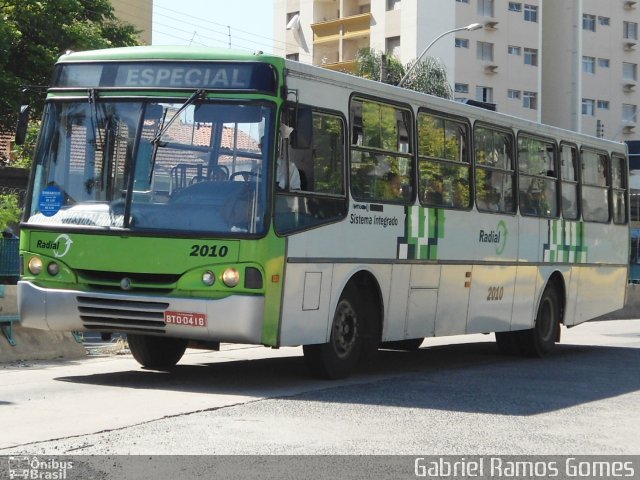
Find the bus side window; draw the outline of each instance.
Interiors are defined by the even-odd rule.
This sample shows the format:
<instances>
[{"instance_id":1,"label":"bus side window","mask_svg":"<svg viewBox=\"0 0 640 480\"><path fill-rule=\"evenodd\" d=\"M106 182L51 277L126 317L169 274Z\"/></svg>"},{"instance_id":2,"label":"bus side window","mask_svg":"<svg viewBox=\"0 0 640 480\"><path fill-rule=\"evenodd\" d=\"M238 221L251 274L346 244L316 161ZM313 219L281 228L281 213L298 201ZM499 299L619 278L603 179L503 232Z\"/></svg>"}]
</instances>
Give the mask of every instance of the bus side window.
<instances>
[{"instance_id":1,"label":"bus side window","mask_svg":"<svg viewBox=\"0 0 640 480\"><path fill-rule=\"evenodd\" d=\"M514 188L515 184L515 173L513 147L514 143L512 133L483 126L479 126L474 128L474 139L476 166L475 176L476 196L476 204L479 211L507 213L515 213L515 208Z\"/></svg>"},{"instance_id":2,"label":"bus side window","mask_svg":"<svg viewBox=\"0 0 640 480\"><path fill-rule=\"evenodd\" d=\"M554 142L526 135L518 135L518 162L520 175L519 190L519 195L521 214L545 217L549 218L558 216L558 180L556 172L556 150Z\"/></svg>"},{"instance_id":3,"label":"bus side window","mask_svg":"<svg viewBox=\"0 0 640 480\"><path fill-rule=\"evenodd\" d=\"M609 157L605 154L583 148L581 152L582 180L581 197L582 203L583 219L586 221L604 223L609 222L610 216L608 189L609 188L608 169Z\"/></svg>"},{"instance_id":4,"label":"bus side window","mask_svg":"<svg viewBox=\"0 0 640 480\"><path fill-rule=\"evenodd\" d=\"M612 155L612 195L613 221L617 224L627 224L626 192L627 186L626 182L627 176L626 160L624 156Z\"/></svg>"},{"instance_id":5,"label":"bus side window","mask_svg":"<svg viewBox=\"0 0 640 480\"><path fill-rule=\"evenodd\" d=\"M578 174L579 170L578 165L578 154L577 147L570 145L562 144L560 148L560 170L562 185L561 191L562 193L562 207L563 217L568 220L576 220L579 218L578 185Z\"/></svg>"},{"instance_id":6,"label":"bus side window","mask_svg":"<svg viewBox=\"0 0 640 480\"><path fill-rule=\"evenodd\" d=\"M470 190L471 166L467 148L469 133L469 126L464 121L424 112L418 112L418 154L419 198L422 203L429 206L457 208L465 209L470 207Z\"/></svg>"},{"instance_id":7,"label":"bus side window","mask_svg":"<svg viewBox=\"0 0 640 480\"><path fill-rule=\"evenodd\" d=\"M351 101L350 112L352 122L351 143L350 185L353 197L360 201L367 201L402 204L408 203L413 198L413 161L411 151L413 131L413 122L410 110L372 100L356 98Z\"/></svg>"},{"instance_id":8,"label":"bus side window","mask_svg":"<svg viewBox=\"0 0 640 480\"><path fill-rule=\"evenodd\" d=\"M344 156L344 121L336 115L312 111L312 136L310 145L305 148L289 148L289 158L299 177L299 190L286 192L276 191L275 216L275 226L278 233L289 233L338 220L346 214L347 206L344 176L345 167ZM293 202L296 208L289 208Z\"/></svg>"}]
</instances>

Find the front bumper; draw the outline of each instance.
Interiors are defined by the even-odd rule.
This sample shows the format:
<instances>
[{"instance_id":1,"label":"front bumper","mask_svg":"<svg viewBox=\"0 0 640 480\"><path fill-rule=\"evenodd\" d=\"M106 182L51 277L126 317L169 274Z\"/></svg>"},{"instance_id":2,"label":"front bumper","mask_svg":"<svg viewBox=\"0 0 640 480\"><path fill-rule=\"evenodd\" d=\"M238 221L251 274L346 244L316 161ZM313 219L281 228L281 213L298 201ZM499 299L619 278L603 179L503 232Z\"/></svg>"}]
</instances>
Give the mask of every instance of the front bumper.
<instances>
[{"instance_id":1,"label":"front bumper","mask_svg":"<svg viewBox=\"0 0 640 480\"><path fill-rule=\"evenodd\" d=\"M28 281L18 281L18 306L21 324L30 328L61 331L99 331L150 334L207 341L261 344L264 309L264 296L233 295L223 299L207 299L179 298L128 293L100 293L71 290L41 288ZM206 319L206 326L167 323L165 311L185 317L193 316Z\"/></svg>"}]
</instances>

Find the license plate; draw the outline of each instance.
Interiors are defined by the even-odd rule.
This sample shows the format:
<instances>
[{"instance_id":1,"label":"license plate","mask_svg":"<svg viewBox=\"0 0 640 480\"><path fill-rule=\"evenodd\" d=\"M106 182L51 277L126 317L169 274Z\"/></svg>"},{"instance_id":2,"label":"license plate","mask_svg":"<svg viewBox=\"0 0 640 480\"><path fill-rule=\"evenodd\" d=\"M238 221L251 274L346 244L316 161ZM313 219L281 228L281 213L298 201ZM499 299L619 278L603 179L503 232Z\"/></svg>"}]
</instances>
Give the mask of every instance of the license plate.
<instances>
[{"instance_id":1,"label":"license plate","mask_svg":"<svg viewBox=\"0 0 640 480\"><path fill-rule=\"evenodd\" d=\"M165 324L169 324L186 326L201 327L207 327L207 319L206 314L200 313L183 312L169 311L164 311L164 318Z\"/></svg>"}]
</instances>

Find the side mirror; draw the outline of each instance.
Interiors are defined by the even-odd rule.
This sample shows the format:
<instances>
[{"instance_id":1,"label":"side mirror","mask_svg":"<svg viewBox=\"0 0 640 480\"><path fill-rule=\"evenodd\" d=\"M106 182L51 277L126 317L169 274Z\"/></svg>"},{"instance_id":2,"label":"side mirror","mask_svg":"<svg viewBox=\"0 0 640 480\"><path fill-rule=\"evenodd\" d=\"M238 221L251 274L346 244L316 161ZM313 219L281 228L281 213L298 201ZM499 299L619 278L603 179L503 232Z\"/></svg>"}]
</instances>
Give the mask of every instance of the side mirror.
<instances>
[{"instance_id":1,"label":"side mirror","mask_svg":"<svg viewBox=\"0 0 640 480\"><path fill-rule=\"evenodd\" d=\"M299 107L297 110L296 121L291 137L291 147L295 149L307 149L311 148L313 127L312 116L312 112L311 108L305 107Z\"/></svg>"},{"instance_id":2,"label":"side mirror","mask_svg":"<svg viewBox=\"0 0 640 480\"><path fill-rule=\"evenodd\" d=\"M18 145L23 145L25 142L30 115L30 105L22 105L20 108L20 113L19 113L15 136L15 143Z\"/></svg>"}]
</instances>

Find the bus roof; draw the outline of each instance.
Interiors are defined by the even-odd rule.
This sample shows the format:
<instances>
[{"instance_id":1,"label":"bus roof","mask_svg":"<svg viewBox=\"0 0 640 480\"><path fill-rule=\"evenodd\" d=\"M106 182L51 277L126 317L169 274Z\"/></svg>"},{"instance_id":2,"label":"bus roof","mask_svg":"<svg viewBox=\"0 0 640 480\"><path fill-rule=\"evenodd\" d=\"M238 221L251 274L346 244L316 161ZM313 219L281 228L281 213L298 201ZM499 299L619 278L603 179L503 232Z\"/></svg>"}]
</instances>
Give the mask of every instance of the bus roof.
<instances>
[{"instance_id":1,"label":"bus roof","mask_svg":"<svg viewBox=\"0 0 640 480\"><path fill-rule=\"evenodd\" d=\"M137 46L133 47L126 47L75 52L70 52L59 57L58 62L86 62L91 61L160 60L221 60L250 61L261 61L276 64L284 64L284 60L280 57L258 51L253 53L241 50L194 46Z\"/></svg>"}]
</instances>

